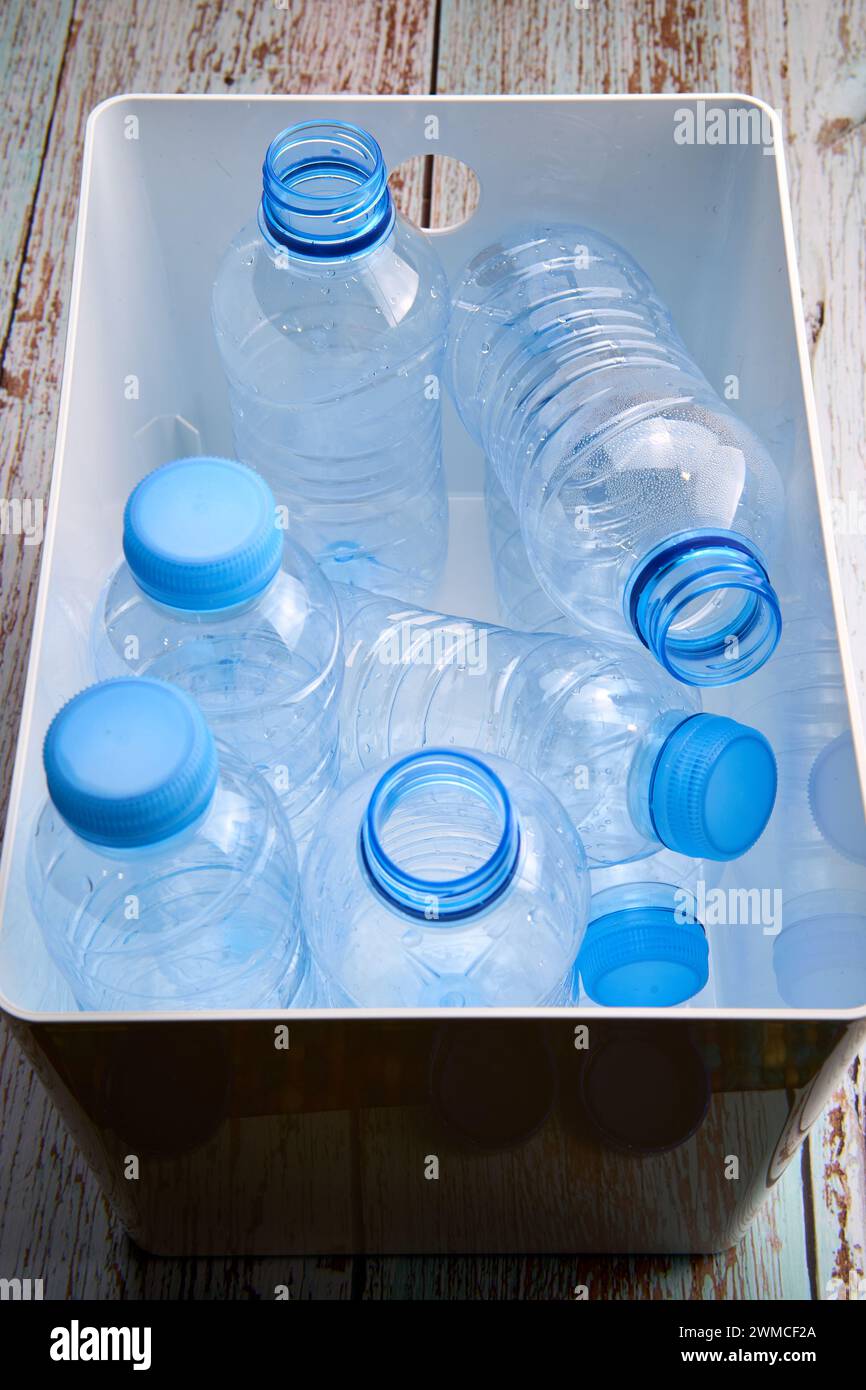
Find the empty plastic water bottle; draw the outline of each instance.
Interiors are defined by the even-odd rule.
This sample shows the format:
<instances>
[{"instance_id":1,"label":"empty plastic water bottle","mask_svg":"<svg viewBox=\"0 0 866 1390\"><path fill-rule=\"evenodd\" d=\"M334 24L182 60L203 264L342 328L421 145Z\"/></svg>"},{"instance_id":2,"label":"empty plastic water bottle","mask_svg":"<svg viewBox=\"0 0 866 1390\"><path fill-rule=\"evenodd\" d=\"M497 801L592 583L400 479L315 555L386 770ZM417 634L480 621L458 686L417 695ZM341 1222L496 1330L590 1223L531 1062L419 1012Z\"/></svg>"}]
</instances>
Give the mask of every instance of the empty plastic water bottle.
<instances>
[{"instance_id":1,"label":"empty plastic water bottle","mask_svg":"<svg viewBox=\"0 0 866 1390\"><path fill-rule=\"evenodd\" d=\"M608 1006L662 1007L680 1004L702 992L709 980L709 945L700 914L708 885L716 886L724 870L718 862L694 860L664 850L639 863L594 870L588 927L573 976L575 1002L579 999L578 976L582 979L584 993L596 1002Z\"/></svg>"},{"instance_id":2,"label":"empty plastic water bottle","mask_svg":"<svg viewBox=\"0 0 866 1390\"><path fill-rule=\"evenodd\" d=\"M765 560L782 528L783 489L775 465L754 433L721 401L688 354L647 276L624 250L597 232L576 226L547 226L514 232L477 255L465 270L454 294L449 354L452 387L463 421L491 461L520 522L531 563L545 591L574 622L595 635L615 637L634 633L663 665L681 680L697 685L728 684L758 668L773 651L781 627L780 611Z\"/></svg>"},{"instance_id":3,"label":"empty plastic water bottle","mask_svg":"<svg viewBox=\"0 0 866 1390\"><path fill-rule=\"evenodd\" d=\"M490 552L501 621L515 630L575 634L575 626L556 606L540 585L529 563L519 522L490 463L485 468L485 511Z\"/></svg>"},{"instance_id":4,"label":"empty plastic water bottle","mask_svg":"<svg viewBox=\"0 0 866 1390\"><path fill-rule=\"evenodd\" d=\"M50 726L43 750L49 798L39 815L29 853L28 880L32 904L50 952L83 1010L126 1010L282 1007L299 1001L305 992L308 956L299 925L297 864L290 833L276 797L259 775L224 744L215 742L196 703L177 688L149 679L127 678L90 687L64 706Z\"/></svg>"},{"instance_id":5,"label":"empty plastic water bottle","mask_svg":"<svg viewBox=\"0 0 866 1390\"><path fill-rule=\"evenodd\" d=\"M847 861L866 867L866 828L838 638L825 621L802 605L790 605L785 635L772 664L741 689L741 706L747 716L772 742L778 760L780 828L784 831L786 820L798 826L798 835ZM799 861L790 863L785 877L791 884L798 871Z\"/></svg>"},{"instance_id":6,"label":"empty plastic water bottle","mask_svg":"<svg viewBox=\"0 0 866 1390\"><path fill-rule=\"evenodd\" d=\"M340 121L313 121L290 127L275 138L264 156L262 201L257 215L234 239L221 265L213 293L213 323L229 385L237 455L261 471L288 512L292 534L334 578L409 598L422 599L441 573L447 546L447 501L441 464L440 389L448 311L447 281L430 241L395 212L381 150L369 133Z\"/></svg>"},{"instance_id":7,"label":"empty plastic water bottle","mask_svg":"<svg viewBox=\"0 0 866 1390\"><path fill-rule=\"evenodd\" d=\"M341 677L340 619L331 588L311 559L278 527L273 497L263 479L243 465L219 458L192 458L175 461L148 475L133 491L126 506L123 531L124 561L110 578L95 615L93 638L95 673L102 679L123 674L144 674L175 683L196 698L215 733L238 748L266 776L282 801L297 843L304 843L336 780L338 765L338 694Z\"/></svg>"},{"instance_id":8,"label":"empty plastic water bottle","mask_svg":"<svg viewBox=\"0 0 866 1390\"><path fill-rule=\"evenodd\" d=\"M688 856L725 860L743 854L761 834L773 808L776 776L772 749L762 734L729 718L701 712L698 695L675 681L634 646L603 646L556 634L523 633L416 609L339 586L336 591L343 616L346 665L341 710L342 755L347 766L369 767L391 755L427 745L472 747L509 758L540 778L557 796L573 818L592 866L642 858L664 845Z\"/></svg>"},{"instance_id":9,"label":"empty plastic water bottle","mask_svg":"<svg viewBox=\"0 0 866 1390\"><path fill-rule=\"evenodd\" d=\"M785 632L773 661L742 689L747 718L772 739L778 762L777 809L767 833L747 856L727 868L723 914L715 925L708 920L721 1004L764 1008L780 999L794 1007L851 1008L866 1002L866 826L838 643L833 630L801 605L793 605L786 615Z\"/></svg>"},{"instance_id":10,"label":"empty plastic water bottle","mask_svg":"<svg viewBox=\"0 0 866 1390\"><path fill-rule=\"evenodd\" d=\"M567 1002L571 968L582 938L588 901L588 875L580 838L558 800L534 778L504 760L451 748L414 753L360 777L341 794L309 851L303 877L304 922L313 955L329 982L332 1002L340 1005L440 1007L553 1004Z\"/></svg>"}]
</instances>

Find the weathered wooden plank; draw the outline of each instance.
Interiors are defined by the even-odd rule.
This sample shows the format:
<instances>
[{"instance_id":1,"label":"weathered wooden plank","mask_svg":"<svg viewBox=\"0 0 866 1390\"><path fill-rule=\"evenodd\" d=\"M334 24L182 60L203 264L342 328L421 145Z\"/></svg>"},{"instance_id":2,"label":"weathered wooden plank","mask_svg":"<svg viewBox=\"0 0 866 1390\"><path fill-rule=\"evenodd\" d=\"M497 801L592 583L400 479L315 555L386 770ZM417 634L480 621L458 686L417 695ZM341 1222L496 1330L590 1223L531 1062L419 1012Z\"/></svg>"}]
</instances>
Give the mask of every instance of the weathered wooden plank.
<instances>
[{"instance_id":1,"label":"weathered wooden plank","mask_svg":"<svg viewBox=\"0 0 866 1390\"><path fill-rule=\"evenodd\" d=\"M846 1300L866 1300L866 1133L866 1069L860 1057L849 1068L820 1126L813 1132L809 1147L809 1176L815 1213L815 1272L816 1296L823 1299Z\"/></svg>"},{"instance_id":2,"label":"weathered wooden plank","mask_svg":"<svg viewBox=\"0 0 866 1390\"><path fill-rule=\"evenodd\" d=\"M368 1110L361 1117L363 1227L375 1250L408 1248L442 1254L465 1249L466 1234L485 1222L489 1250L604 1250L611 1239L622 1251L709 1250L732 1222L739 1194L717 1176L721 1154L737 1153L741 1164L739 1180L750 1190L762 1190L769 1154L788 1111L783 1092L715 1093L706 1121L695 1135L670 1152L637 1158L606 1147L576 1142L566 1119L557 1113L517 1149L464 1153L450 1145L440 1154L439 1182L423 1183L420 1155L437 1151L436 1127L426 1107ZM487 1297L572 1298L575 1284L586 1284L589 1298L809 1298L811 1292L799 1164L790 1165L736 1250L695 1258L577 1255L570 1259L531 1258L515 1265L491 1255L487 1261L452 1260L448 1267L456 1297L466 1297L468 1285L488 1281ZM391 1280L407 1280L417 1297L441 1297L443 1270L429 1261L367 1261L367 1296L382 1297Z\"/></svg>"},{"instance_id":3,"label":"weathered wooden plank","mask_svg":"<svg viewBox=\"0 0 866 1390\"><path fill-rule=\"evenodd\" d=\"M826 471L837 524L835 537L863 716L866 711L866 522L866 478L864 474L866 330L866 9L860 0L844 0L824 9L775 1L753 9L751 17L751 86L781 113L787 136L787 158L804 306ZM809 1142L816 1271L816 1297L855 1293L866 1272L866 1162L864 1156L863 1058L853 1066Z\"/></svg>"},{"instance_id":4,"label":"weathered wooden plank","mask_svg":"<svg viewBox=\"0 0 866 1390\"><path fill-rule=\"evenodd\" d=\"M203 92L420 91L428 89L432 62L434 17L433 0L362 0L350 7L337 0L237 6L227 2L192 6L149 0L120 0L112 5L80 4L66 46L41 181L15 302L0 385L0 498L45 498L48 490L69 290L85 118L97 102L122 90ZM274 1282L289 1282L299 1297L347 1292L351 1281L351 1263L281 1262L291 1277L258 1279L252 1262L236 1266L148 1260L129 1246L52 1108L11 1039L5 1039L1 1062L4 1121L0 1175L0 1247L4 1272L49 1278L52 1292L75 1297L223 1297L248 1287L271 1289ZM23 689L40 550L11 535L0 544L0 808L4 811ZM54 3L49 24L45 6L22 5L22 41L11 55L7 85L34 86L34 105L41 91L50 107L47 78L36 79L41 47L68 10ZM19 265L10 262L9 283L19 279Z\"/></svg>"},{"instance_id":5,"label":"weathered wooden plank","mask_svg":"<svg viewBox=\"0 0 866 1390\"><path fill-rule=\"evenodd\" d=\"M125 1237L109 1212L77 1148L58 1117L53 1105L5 1026L0 1031L0 1093L3 1121L0 1127L0 1268L5 1277L43 1279L45 1298L88 1297L124 1297L135 1283L135 1270L130 1268Z\"/></svg>"},{"instance_id":6,"label":"weathered wooden plank","mask_svg":"<svg viewBox=\"0 0 866 1390\"><path fill-rule=\"evenodd\" d=\"M810 1298L798 1165L790 1166L738 1249L715 1256L599 1257L491 1256L435 1258L366 1258L363 1296L368 1299L398 1298L431 1300L514 1299L570 1301L586 1297L589 1301L673 1299L721 1300Z\"/></svg>"},{"instance_id":7,"label":"weathered wooden plank","mask_svg":"<svg viewBox=\"0 0 866 1390\"><path fill-rule=\"evenodd\" d=\"M753 16L753 82L757 92L781 112L787 133L787 157L806 321L811 340L812 369L829 487L836 504L836 540L863 713L866 709L866 482L863 469L866 410L863 382L866 371L866 101L866 9L860 0L847 0L819 13L802 4L791 10L778 0Z\"/></svg>"},{"instance_id":8,"label":"weathered wooden plank","mask_svg":"<svg viewBox=\"0 0 866 1390\"><path fill-rule=\"evenodd\" d=\"M0 125L0 166L4 170L0 187L0 345L6 341L16 290L18 272L24 253L50 124L72 10L72 0L11 0L0 9L0 88L4 95L3 121Z\"/></svg>"},{"instance_id":9,"label":"weathered wooden plank","mask_svg":"<svg viewBox=\"0 0 866 1390\"><path fill-rule=\"evenodd\" d=\"M353 1296L353 1262L352 1258L332 1257L297 1259L158 1259L149 1257L141 1297L148 1299L235 1301L270 1301L276 1298L303 1301L317 1300L346 1301Z\"/></svg>"},{"instance_id":10,"label":"weathered wooden plank","mask_svg":"<svg viewBox=\"0 0 866 1390\"><path fill-rule=\"evenodd\" d=\"M352 1261L347 1259L160 1259L141 1253L127 1238L40 1083L5 1028L0 1033L0 1259L2 1277L43 1280L45 1298L146 1299L273 1299L277 1285L287 1285L291 1299L349 1298L352 1286Z\"/></svg>"},{"instance_id":11,"label":"weathered wooden plank","mask_svg":"<svg viewBox=\"0 0 866 1390\"><path fill-rule=\"evenodd\" d=\"M748 78L749 45L746 8L736 0L637 0L627 5L608 5L599 0L562 0L540 7L513 0L490 0L482 6L471 0L442 0L437 88L439 92L594 92L598 93L728 89L739 86Z\"/></svg>"}]
</instances>

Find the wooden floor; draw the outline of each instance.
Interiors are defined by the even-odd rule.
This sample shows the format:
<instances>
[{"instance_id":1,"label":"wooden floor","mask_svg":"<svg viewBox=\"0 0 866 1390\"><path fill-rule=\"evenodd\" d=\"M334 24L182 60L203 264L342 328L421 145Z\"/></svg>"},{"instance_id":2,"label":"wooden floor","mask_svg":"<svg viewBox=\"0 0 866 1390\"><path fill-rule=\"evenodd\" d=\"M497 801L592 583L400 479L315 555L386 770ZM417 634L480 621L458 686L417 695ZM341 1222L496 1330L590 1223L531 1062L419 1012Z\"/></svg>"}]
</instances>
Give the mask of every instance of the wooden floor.
<instances>
[{"instance_id":1,"label":"wooden floor","mask_svg":"<svg viewBox=\"0 0 866 1390\"><path fill-rule=\"evenodd\" d=\"M863 505L866 321L864 249L866 123L866 0L336 0L209 0L5 0L0 10L0 83L5 107L0 128L0 498L48 496L85 118L97 101L119 92L534 92L745 91L767 99L784 117L807 323L831 493ZM596 1298L820 1298L866 1272L866 1067L856 1062L808 1144L737 1252L714 1258L559 1259L159 1260L140 1255L126 1240L30 1069L5 1030L0 1033L0 1277L43 1278L47 1298L268 1298L276 1283L290 1283L293 1297L376 1298L569 1298L575 1283L586 1283ZM8 795L40 558L39 549L5 537L0 548L0 811ZM861 694L866 688L866 535L838 537Z\"/></svg>"}]
</instances>

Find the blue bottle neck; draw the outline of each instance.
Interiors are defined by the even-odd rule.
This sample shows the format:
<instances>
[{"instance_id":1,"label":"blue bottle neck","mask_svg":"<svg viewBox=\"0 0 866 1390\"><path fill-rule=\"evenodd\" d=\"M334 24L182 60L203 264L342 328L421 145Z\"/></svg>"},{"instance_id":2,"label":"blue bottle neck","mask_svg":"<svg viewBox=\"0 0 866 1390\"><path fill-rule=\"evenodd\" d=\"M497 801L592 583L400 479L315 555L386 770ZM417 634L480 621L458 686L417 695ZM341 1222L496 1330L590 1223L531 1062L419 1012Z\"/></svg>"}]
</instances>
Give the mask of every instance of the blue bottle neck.
<instances>
[{"instance_id":1,"label":"blue bottle neck","mask_svg":"<svg viewBox=\"0 0 866 1390\"><path fill-rule=\"evenodd\" d=\"M645 556L630 575L625 594L625 615L640 639L669 672L684 683L700 686L717 686L735 682L759 669L773 652L781 634L781 608L759 551L748 539L734 532L691 531L672 536Z\"/></svg>"},{"instance_id":2,"label":"blue bottle neck","mask_svg":"<svg viewBox=\"0 0 866 1390\"><path fill-rule=\"evenodd\" d=\"M666 882L637 880L611 886L593 895L590 911L590 926L632 913L636 922L643 915L648 920L657 920L676 925L700 925L695 894L690 888ZM635 871L639 877L639 868Z\"/></svg>"},{"instance_id":3,"label":"blue bottle neck","mask_svg":"<svg viewBox=\"0 0 866 1390\"><path fill-rule=\"evenodd\" d=\"M388 238L396 218L382 153L376 141L364 131L348 123L313 121L289 127L275 138L268 149L263 166L263 191L259 214L260 230L276 250L306 261L316 262L346 259L368 252Z\"/></svg>"},{"instance_id":4,"label":"blue bottle neck","mask_svg":"<svg viewBox=\"0 0 866 1390\"><path fill-rule=\"evenodd\" d=\"M216 626L222 623L230 624L234 620L252 614L271 600L272 595L280 590L283 584L284 571L280 568L259 590L240 602L212 607L202 604L200 596L190 595L190 606L182 606L168 603L156 596L137 579L127 564L130 582L150 607L173 622L209 626Z\"/></svg>"},{"instance_id":5,"label":"blue bottle neck","mask_svg":"<svg viewBox=\"0 0 866 1390\"><path fill-rule=\"evenodd\" d=\"M390 906L406 916L432 925L447 925L474 917L487 909L505 892L515 876L520 853L520 832L506 788L492 770L471 754L433 749L411 755L392 765L379 780L370 798L360 831L360 859L372 889ZM433 847L433 855L447 862L465 858L463 842L453 855L446 848L451 837L463 839L466 826L465 841L480 862L469 873L434 878L411 867L424 856L415 856L414 849L426 839Z\"/></svg>"}]
</instances>

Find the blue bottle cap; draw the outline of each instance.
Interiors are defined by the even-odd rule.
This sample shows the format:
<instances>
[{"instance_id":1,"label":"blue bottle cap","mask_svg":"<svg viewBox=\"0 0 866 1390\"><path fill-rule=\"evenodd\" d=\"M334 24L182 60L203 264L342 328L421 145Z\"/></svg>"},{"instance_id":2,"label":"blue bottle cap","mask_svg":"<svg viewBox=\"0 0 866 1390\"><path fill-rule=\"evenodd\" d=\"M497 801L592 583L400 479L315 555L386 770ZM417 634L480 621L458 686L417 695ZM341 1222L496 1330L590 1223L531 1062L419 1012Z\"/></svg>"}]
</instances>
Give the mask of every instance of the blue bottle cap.
<instances>
[{"instance_id":1,"label":"blue bottle cap","mask_svg":"<svg viewBox=\"0 0 866 1390\"><path fill-rule=\"evenodd\" d=\"M842 855L861 864L866 864L866 824L851 731L845 731L825 746L818 755L811 770L808 789L809 804L816 824L825 840Z\"/></svg>"},{"instance_id":2,"label":"blue bottle cap","mask_svg":"<svg viewBox=\"0 0 866 1390\"><path fill-rule=\"evenodd\" d=\"M107 681L90 687L69 701L56 715L46 735L43 757L50 798L63 820L82 839L112 848L133 848L154 845L182 831L204 814L212 798L217 780L217 758L213 739L201 711L191 698L172 685L147 678L130 677Z\"/></svg>"},{"instance_id":3,"label":"blue bottle cap","mask_svg":"<svg viewBox=\"0 0 866 1390\"><path fill-rule=\"evenodd\" d=\"M122 548L134 580L150 597L173 608L201 612L225 609L253 598L266 587L280 567L284 540L275 520L275 503L269 487L257 473L236 462L221 458L201 457L176 460L152 472L135 487L125 507Z\"/></svg>"},{"instance_id":4,"label":"blue bottle cap","mask_svg":"<svg viewBox=\"0 0 866 1390\"><path fill-rule=\"evenodd\" d=\"M727 717L704 713L692 716L678 725L665 741L656 762L650 785L650 813L661 843L689 857L725 861L741 856L757 841L768 823L775 802L777 775L775 758L769 742L760 732Z\"/></svg>"},{"instance_id":5,"label":"blue bottle cap","mask_svg":"<svg viewBox=\"0 0 866 1390\"><path fill-rule=\"evenodd\" d=\"M659 1007L676 1005L698 993L707 983L709 971L709 952L704 930L693 914L691 898L673 886L651 883L629 885L625 894L615 889L601 897L611 899L615 893L625 905L616 907L616 898L589 923L577 964L586 992L594 1001L605 1006Z\"/></svg>"}]
</instances>

